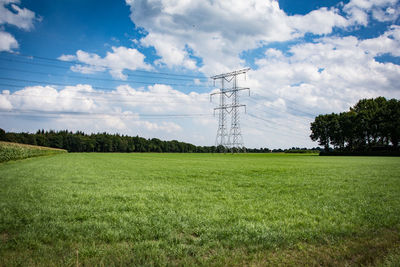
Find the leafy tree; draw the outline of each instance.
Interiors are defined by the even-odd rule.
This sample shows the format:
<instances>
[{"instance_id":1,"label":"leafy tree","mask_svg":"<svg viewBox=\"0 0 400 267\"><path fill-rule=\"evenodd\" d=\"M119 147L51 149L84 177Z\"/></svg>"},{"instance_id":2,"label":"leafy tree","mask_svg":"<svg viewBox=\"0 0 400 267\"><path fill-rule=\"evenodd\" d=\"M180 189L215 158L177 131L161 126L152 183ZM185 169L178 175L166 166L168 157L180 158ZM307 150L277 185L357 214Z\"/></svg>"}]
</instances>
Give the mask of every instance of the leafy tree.
<instances>
[{"instance_id":1,"label":"leafy tree","mask_svg":"<svg viewBox=\"0 0 400 267\"><path fill-rule=\"evenodd\" d=\"M400 102L395 99L387 100L383 97L379 97L374 99L361 99L355 106L350 108L350 111L337 114L335 113L317 116L311 124L311 133L310 138L314 141L318 141L320 145L324 146L325 150L329 150L329 145L333 145L335 149L353 151L361 151L381 149L388 149L390 142L393 149L397 150L399 145L400 133Z\"/></svg>"},{"instance_id":2,"label":"leafy tree","mask_svg":"<svg viewBox=\"0 0 400 267\"><path fill-rule=\"evenodd\" d=\"M312 134L311 132L310 138L314 141L318 141L320 146L321 144L324 148L326 152L327 151L329 150L330 137L329 139L329 126L328 119L327 115L320 115L315 118L314 122L311 123L311 128Z\"/></svg>"},{"instance_id":3,"label":"leafy tree","mask_svg":"<svg viewBox=\"0 0 400 267\"><path fill-rule=\"evenodd\" d=\"M6 134L6 133L1 127L0 130L0 139L1 141L5 140Z\"/></svg>"},{"instance_id":4,"label":"leafy tree","mask_svg":"<svg viewBox=\"0 0 400 267\"><path fill-rule=\"evenodd\" d=\"M400 101L395 99L392 99L388 101L388 110L386 114L385 124L385 128L387 132L388 136L387 137L390 141L395 149L397 149L399 145L400 133Z\"/></svg>"}]
</instances>

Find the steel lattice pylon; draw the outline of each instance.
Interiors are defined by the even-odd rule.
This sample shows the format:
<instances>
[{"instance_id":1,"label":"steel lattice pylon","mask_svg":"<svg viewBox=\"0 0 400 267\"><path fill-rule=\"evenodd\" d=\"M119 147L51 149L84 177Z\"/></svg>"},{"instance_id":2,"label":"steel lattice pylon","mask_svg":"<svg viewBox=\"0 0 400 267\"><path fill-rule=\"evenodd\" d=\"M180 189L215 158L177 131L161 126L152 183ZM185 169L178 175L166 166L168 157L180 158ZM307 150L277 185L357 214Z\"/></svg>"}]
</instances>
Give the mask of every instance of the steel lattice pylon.
<instances>
[{"instance_id":1,"label":"steel lattice pylon","mask_svg":"<svg viewBox=\"0 0 400 267\"><path fill-rule=\"evenodd\" d=\"M226 97L224 93L220 93L220 99L219 120L219 124L217 132L216 141L216 146L223 145L224 147L229 138L228 135L227 126L226 128L227 116L226 103ZM222 80L221 92L224 92L224 80Z\"/></svg>"},{"instance_id":2,"label":"steel lattice pylon","mask_svg":"<svg viewBox=\"0 0 400 267\"><path fill-rule=\"evenodd\" d=\"M249 90L250 95L250 89L246 88L238 87L237 82L237 76L241 74L245 75L249 68L245 69L235 71L228 73L218 75L211 77L214 81L214 85L216 80L221 80L221 87L219 92L210 94L210 99L212 99L212 96L218 94L220 95L220 100L219 107L215 108L214 113L217 109L219 112L219 121L216 139L216 146L223 146L225 149L238 150L244 147L243 138L241 132L239 116L239 108L247 106L239 104L239 91L244 90ZM227 117L231 114L231 126L228 135L227 124ZM232 88L225 88L225 82L232 83ZM227 99L231 99L231 104L227 104Z\"/></svg>"}]
</instances>

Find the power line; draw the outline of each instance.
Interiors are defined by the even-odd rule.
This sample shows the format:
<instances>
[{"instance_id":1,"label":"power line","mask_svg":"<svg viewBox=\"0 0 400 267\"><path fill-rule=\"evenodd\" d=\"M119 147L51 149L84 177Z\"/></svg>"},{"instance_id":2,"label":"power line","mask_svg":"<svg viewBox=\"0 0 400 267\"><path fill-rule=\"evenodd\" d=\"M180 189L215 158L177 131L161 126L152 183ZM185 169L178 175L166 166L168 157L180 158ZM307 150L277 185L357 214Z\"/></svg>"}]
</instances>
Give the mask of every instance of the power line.
<instances>
[{"instance_id":1,"label":"power line","mask_svg":"<svg viewBox=\"0 0 400 267\"><path fill-rule=\"evenodd\" d=\"M95 66L104 68L110 70L114 69L112 68L107 66L90 64L84 62L78 61L66 61L58 59L50 58L46 57L29 55L23 54L8 53L8 55L17 56L28 59L32 60L37 59L45 60L49 61L58 62L66 64L84 64L90 66ZM141 70L133 70L137 72L148 73L163 75L173 76L182 77L186 77L202 79L207 79L207 77L194 75L180 74L171 73Z\"/></svg>"},{"instance_id":2,"label":"power line","mask_svg":"<svg viewBox=\"0 0 400 267\"><path fill-rule=\"evenodd\" d=\"M49 67L62 69L66 69L69 70L70 68L71 67L63 66L53 65L49 64L45 64L34 62L28 62L19 60L11 59L1 58L0 56L0 60L11 62L15 62L20 63L33 65Z\"/></svg>"},{"instance_id":3,"label":"power line","mask_svg":"<svg viewBox=\"0 0 400 267\"><path fill-rule=\"evenodd\" d=\"M4 77L0 77L0 80L4 80L20 82L34 83L41 84L53 85L64 86L71 86L71 84L55 82L50 82L33 80L19 79ZM95 86L91 86L92 88L102 90L115 90L115 88L103 87ZM144 84L149 85L153 85L158 83L141 82L137 81L138 82L133 82L132 80L132 83ZM184 86L186 85L179 84L159 83L161 85L180 86Z\"/></svg>"},{"instance_id":4,"label":"power line","mask_svg":"<svg viewBox=\"0 0 400 267\"><path fill-rule=\"evenodd\" d=\"M268 119L264 117L259 117L253 114L247 113L252 117L274 125L283 127L289 131L295 134L297 134L297 130L296 132L293 128L293 125L292 127L286 124L279 123L275 121ZM304 124L304 122L299 120L296 120L292 118L288 117L284 118L285 121L291 121L291 122ZM266 111L253 106L253 108L258 110L261 112L266 113ZM251 100L255 103L256 103L254 100L250 99ZM273 110L275 109L271 108L269 108ZM275 110L277 111L276 108Z\"/></svg>"},{"instance_id":5,"label":"power line","mask_svg":"<svg viewBox=\"0 0 400 267\"><path fill-rule=\"evenodd\" d=\"M269 132L273 134L278 134L280 138L285 138L286 140L293 141L293 136L289 135L285 133L281 134L283 133L279 130L277 130L268 126L264 124L259 121L256 121L252 120L255 122L252 122L258 126L263 127L263 131ZM244 123L245 125L249 122L245 123L247 122ZM301 136L299 135L298 135L299 137Z\"/></svg>"},{"instance_id":6,"label":"power line","mask_svg":"<svg viewBox=\"0 0 400 267\"><path fill-rule=\"evenodd\" d=\"M42 81L31 80L19 79L10 78L4 77L0 77L0 80L5 80L21 82L25 82L41 84L53 85L66 86L71 86L70 84L62 83L49 83ZM104 87L97 87L92 86L92 88L96 89L105 90L113 90L115 89Z\"/></svg>"},{"instance_id":7,"label":"power line","mask_svg":"<svg viewBox=\"0 0 400 267\"><path fill-rule=\"evenodd\" d=\"M151 114L129 113L98 113L88 112L66 111L50 111L36 110L14 109L8 110L0 109L0 113L4 115L19 116L32 116L34 115L38 117L48 117L48 115L53 116L59 117L61 115L73 115L80 116L80 115L93 117L94 116L116 116L129 118L131 117L138 118L155 119L178 118L187 118L208 117L212 117L212 114Z\"/></svg>"},{"instance_id":8,"label":"power line","mask_svg":"<svg viewBox=\"0 0 400 267\"><path fill-rule=\"evenodd\" d=\"M15 81L32 82L36 83L45 84L45 82L40 81L20 80L21 79L4 78L0 77L0 79L3 79ZM0 83L0 86L20 87L22 88L27 87L22 85L8 84ZM290 108L291 109L301 113L307 114L310 116L315 117L315 115L298 109ZM98 89L115 91L115 88L103 87L93 87L91 88ZM89 94L96 94L104 96L104 93L96 92L89 92L83 91L80 93ZM55 85L72 86L69 84L62 84L58 83L56 84L46 83L46 85ZM128 94L122 95L122 94L119 96L128 97L138 97L134 95L126 95ZM249 98L249 100L256 104L258 104L253 98ZM256 96L259 98L264 98L266 97L257 94ZM172 94L167 94L163 96L167 96L174 97L174 95ZM118 95L114 93L110 96L116 96ZM262 110L255 107L257 109L261 111ZM272 109L274 108L270 107L268 108ZM144 92L147 93L152 93L150 92ZM31 95L26 95L29 96L33 96ZM189 96L185 94L185 96ZM156 94L159 95L161 94ZM145 97L147 96L142 96Z\"/></svg>"},{"instance_id":9,"label":"power line","mask_svg":"<svg viewBox=\"0 0 400 267\"><path fill-rule=\"evenodd\" d=\"M135 98L131 100L123 99L118 100L116 99L94 98L70 96L63 96L57 95L53 97L57 98L55 99L60 99L71 100L69 99L78 100L91 100L95 102L119 103L139 103L143 104L154 103L158 103L163 104L161 103L176 104L192 104L188 101L170 101L173 97L172 95L168 100L164 99L159 99L155 100L145 101L145 99ZM46 95L42 95L22 94L14 94L12 95L7 95L11 97L9 98L21 97L25 97L30 98L32 97L43 98L44 96L51 97L53 96ZM208 100L204 99L204 103ZM119 96L124 96L122 95L116 95ZM130 96L133 97L135 96ZM189 99L192 100L194 99Z\"/></svg>"},{"instance_id":10,"label":"power line","mask_svg":"<svg viewBox=\"0 0 400 267\"><path fill-rule=\"evenodd\" d=\"M129 80L125 80L111 79L103 78L87 77L83 77L75 75L55 74L56 73L41 72L26 70L12 68L8 68L0 67L0 69L2 69L8 71L13 71L29 73L35 74L48 75L62 76L75 78L82 79L98 80L107 81L111 81L122 82L120 81L129 82L135 82L137 81ZM193 79L189 79L175 78L165 77L149 76L133 74L131 74L127 75L133 77L152 78L161 79L172 80L193 81ZM201 86L202 87L210 87L208 86ZM201 85L194 85L197 86L201 87L199 86ZM24 62L22 63L26 63L28 62ZM2 60L1 57L0 60Z\"/></svg>"},{"instance_id":11,"label":"power line","mask_svg":"<svg viewBox=\"0 0 400 267\"><path fill-rule=\"evenodd\" d=\"M11 94L2 94L11 98L18 97L36 97L41 98L46 97L53 97L65 99L90 100L108 102L112 102L141 103L163 103L167 102L173 104L179 103L186 104L190 104L189 102L193 101L197 101L208 102L208 95L189 95L179 92L178 94L174 93L168 94L157 94L157 96L164 96L161 98L159 97L155 100L146 101L151 94L156 95L156 93L149 91L137 91L136 94L121 94L114 90L110 93L103 92L97 92L77 91L82 94L87 96L76 96L60 95L59 93L64 91L57 91L57 95L42 94L38 95L28 94L22 94L18 92ZM0 83L0 86L17 87L26 87L21 85L16 85L6 84ZM185 97L187 101L183 98L182 101L171 101L171 99L178 97ZM118 97L125 99L114 99L96 98L96 95L102 97L109 97L113 98Z\"/></svg>"},{"instance_id":12,"label":"power line","mask_svg":"<svg viewBox=\"0 0 400 267\"><path fill-rule=\"evenodd\" d=\"M193 87L198 88L210 88L210 86L201 85L193 84L182 84L174 83L154 82L149 82L130 80L120 80L103 78L87 77L82 77L75 75L68 75L52 73L40 72L25 70L9 68L6 68L0 67L0 69L11 71L15 71L28 73L44 75L51 75L78 79L93 80L101 81L122 82L126 82L133 83L150 85L157 84L161 84L173 86ZM170 80L172 79L168 78L166 78Z\"/></svg>"},{"instance_id":13,"label":"power line","mask_svg":"<svg viewBox=\"0 0 400 267\"><path fill-rule=\"evenodd\" d=\"M276 109L278 108L270 107L265 107L266 109L275 111L275 115L277 113L282 114L281 110ZM299 120L296 120L292 118L288 117L286 117L283 119L298 123L299 122L303 123ZM265 113L268 111L260 109L256 106L253 106L253 108L259 110L261 112ZM281 124L278 123L271 120L268 120L272 123L283 126L287 127L287 125ZM248 99L257 105L258 103L254 99L250 98L248 98Z\"/></svg>"},{"instance_id":14,"label":"power line","mask_svg":"<svg viewBox=\"0 0 400 267\"><path fill-rule=\"evenodd\" d=\"M247 113L249 116L262 121L270 123L272 122L273 123L273 122L264 118L260 117L250 113ZM279 133L281 136L282 134L290 137L292 135L289 135L286 133L279 130L278 129L276 133L280 132ZM299 135L297 132L293 132L293 134L304 137L303 135ZM269 126L268 125L268 129L273 130L275 129L273 128ZM274 124L278 124L276 123L274 123Z\"/></svg>"},{"instance_id":15,"label":"power line","mask_svg":"<svg viewBox=\"0 0 400 267\"><path fill-rule=\"evenodd\" d=\"M311 117L315 117L316 115L305 111L288 106L287 107L287 108L292 110L295 111L305 114ZM267 97L257 94L253 94L253 96L260 98L266 99L269 100ZM294 105L298 106L296 102L293 101L288 99L284 99L285 101L290 102L291 102L293 106ZM276 94L272 93L271 94L275 95L275 96L280 98L280 96Z\"/></svg>"},{"instance_id":16,"label":"power line","mask_svg":"<svg viewBox=\"0 0 400 267\"><path fill-rule=\"evenodd\" d=\"M160 99L157 99L161 101L156 101L154 100L147 102L143 99L138 99L138 97L143 97L147 99L147 96L137 95L122 94L118 94L112 93L112 94L100 92L90 92L82 91L79 93L88 94L91 98L80 97L72 96L62 96L58 95L55 97L60 98L68 99L89 100L109 102L124 102L128 103L133 102L133 103L137 102L142 103L166 103ZM100 98L93 98L91 95L95 94L103 96L120 97L124 97L135 98L132 100L125 100L127 99L119 100L108 100ZM30 95L18 94L13 94L9 96L16 97L40 97L47 96L42 94L40 95L36 95L28 94ZM264 120L271 123L282 126L287 127L287 125L283 125L269 120L263 119ZM168 100L168 103L188 103L184 101L172 101ZM26 86L18 85L4 84L0 84L6 86L24 87ZM96 87L94 88L110 90L115 90L114 88ZM171 98L177 96L173 94L169 94L164 96ZM248 98L255 103L257 103L254 99ZM150 92L143 92L146 93L152 93ZM188 97L192 96L185 95L184 95ZM37 81L31 81L34 82L39 82ZM161 94L156 94L159 96ZM256 109L261 110L256 107ZM139 94L142 92L138 92ZM12 79L15 80L17 79ZM27 80L22 80L25 81Z\"/></svg>"}]
</instances>

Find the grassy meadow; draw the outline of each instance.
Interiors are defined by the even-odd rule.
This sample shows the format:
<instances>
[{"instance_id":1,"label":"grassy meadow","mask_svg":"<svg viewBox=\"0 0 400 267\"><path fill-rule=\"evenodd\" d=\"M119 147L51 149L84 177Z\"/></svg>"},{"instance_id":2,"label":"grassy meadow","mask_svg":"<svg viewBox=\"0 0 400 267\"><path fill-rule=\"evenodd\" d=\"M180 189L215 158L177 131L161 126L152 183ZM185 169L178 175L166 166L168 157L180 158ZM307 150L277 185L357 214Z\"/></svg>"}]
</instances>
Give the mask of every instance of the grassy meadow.
<instances>
[{"instance_id":1,"label":"grassy meadow","mask_svg":"<svg viewBox=\"0 0 400 267\"><path fill-rule=\"evenodd\" d=\"M260 266L269 265L359 265L398 266L400 262L400 158L390 157L319 157L315 155L276 154L128 154L70 153L47 157L37 157L0 164L0 266L28 265L33 266L64 266L189 265L237 266L250 265Z\"/></svg>"}]
</instances>

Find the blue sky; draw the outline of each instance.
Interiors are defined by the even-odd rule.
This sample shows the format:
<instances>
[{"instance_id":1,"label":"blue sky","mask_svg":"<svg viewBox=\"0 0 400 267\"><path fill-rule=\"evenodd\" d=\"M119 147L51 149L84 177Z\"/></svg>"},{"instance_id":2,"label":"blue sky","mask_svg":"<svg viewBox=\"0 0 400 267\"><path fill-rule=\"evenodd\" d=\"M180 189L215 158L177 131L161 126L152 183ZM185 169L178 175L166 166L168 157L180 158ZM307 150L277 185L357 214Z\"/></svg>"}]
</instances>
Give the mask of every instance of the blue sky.
<instances>
[{"instance_id":1,"label":"blue sky","mask_svg":"<svg viewBox=\"0 0 400 267\"><path fill-rule=\"evenodd\" d=\"M209 101L209 94L216 90L208 76L246 67L252 67L247 78L241 77L240 84L251 88L251 96L242 95L241 100L247 107L247 114L241 111L241 123L245 146L251 147L285 148L293 146L310 147L318 145L309 139L309 125L316 114L345 111L360 99L381 96L389 98L400 98L398 83L400 79L400 4L398 0L299 1L289 0L210 1L194 0L178 1L156 0L96 1L0 0L0 127L9 131L35 131L39 128L81 130L88 132L104 131L166 139L176 139L202 145L214 145L218 121L213 115L213 109L218 103Z\"/></svg>"}]
</instances>

